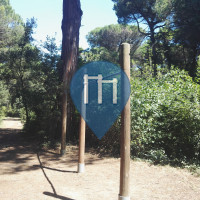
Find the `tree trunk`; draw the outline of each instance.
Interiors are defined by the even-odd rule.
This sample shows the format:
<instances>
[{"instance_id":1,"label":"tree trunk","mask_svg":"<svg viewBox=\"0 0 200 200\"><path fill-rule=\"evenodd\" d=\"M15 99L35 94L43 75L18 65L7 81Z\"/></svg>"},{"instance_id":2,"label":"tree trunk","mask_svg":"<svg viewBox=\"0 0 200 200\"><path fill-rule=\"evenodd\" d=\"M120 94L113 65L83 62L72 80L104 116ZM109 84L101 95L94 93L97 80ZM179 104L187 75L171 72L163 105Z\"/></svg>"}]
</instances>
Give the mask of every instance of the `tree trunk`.
<instances>
[{"instance_id":1,"label":"tree trunk","mask_svg":"<svg viewBox=\"0 0 200 200\"><path fill-rule=\"evenodd\" d=\"M164 56L165 56L167 63L166 61L168 68L169 72L171 69L171 64L172 66L171 62L170 49L169 43L165 38L165 36L163 40L164 52Z\"/></svg>"},{"instance_id":2,"label":"tree trunk","mask_svg":"<svg viewBox=\"0 0 200 200\"><path fill-rule=\"evenodd\" d=\"M79 44L79 31L81 24L81 20L82 12L80 4L80 0L63 0L63 12L62 31L63 35L62 46L62 52L63 70L62 75L63 73L63 87L62 108L62 133L61 150L61 154L65 154L66 144L67 119L67 104L69 97L69 84L71 79L73 75L76 70L78 52Z\"/></svg>"},{"instance_id":3,"label":"tree trunk","mask_svg":"<svg viewBox=\"0 0 200 200\"><path fill-rule=\"evenodd\" d=\"M189 54L191 54L191 59L190 57L191 61L191 62L189 70L189 75L194 79L196 77L197 69L197 50L196 46L193 46L192 50L190 51L193 51Z\"/></svg>"},{"instance_id":4,"label":"tree trunk","mask_svg":"<svg viewBox=\"0 0 200 200\"><path fill-rule=\"evenodd\" d=\"M158 76L157 75L157 60L156 45L155 34L153 26L149 25L150 26L150 30L151 36L150 35L151 43L152 57L153 74L154 77Z\"/></svg>"},{"instance_id":5,"label":"tree trunk","mask_svg":"<svg viewBox=\"0 0 200 200\"><path fill-rule=\"evenodd\" d=\"M20 76L21 88L21 92L22 102L25 109L26 115L26 122L27 124L31 121L30 120L28 109L27 100L25 92L24 83L23 79L23 75Z\"/></svg>"}]
</instances>

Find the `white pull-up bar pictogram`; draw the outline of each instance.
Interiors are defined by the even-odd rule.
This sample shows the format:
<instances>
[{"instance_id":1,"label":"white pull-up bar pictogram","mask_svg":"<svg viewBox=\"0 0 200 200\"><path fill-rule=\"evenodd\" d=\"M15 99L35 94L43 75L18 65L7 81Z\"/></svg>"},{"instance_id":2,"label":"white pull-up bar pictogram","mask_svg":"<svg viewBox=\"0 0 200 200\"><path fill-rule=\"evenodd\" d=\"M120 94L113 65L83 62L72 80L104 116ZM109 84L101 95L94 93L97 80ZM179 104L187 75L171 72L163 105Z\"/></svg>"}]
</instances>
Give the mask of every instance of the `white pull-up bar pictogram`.
<instances>
[{"instance_id":1,"label":"white pull-up bar pictogram","mask_svg":"<svg viewBox=\"0 0 200 200\"><path fill-rule=\"evenodd\" d=\"M98 104L102 104L102 84L105 83L112 83L113 85L113 104L117 104L117 86L118 80L115 78L112 79L114 80L103 80L103 76L101 74L97 76L88 76L88 74L85 74L84 77L84 104L88 104L88 90L89 80L99 80L97 81L98 85Z\"/></svg>"}]
</instances>

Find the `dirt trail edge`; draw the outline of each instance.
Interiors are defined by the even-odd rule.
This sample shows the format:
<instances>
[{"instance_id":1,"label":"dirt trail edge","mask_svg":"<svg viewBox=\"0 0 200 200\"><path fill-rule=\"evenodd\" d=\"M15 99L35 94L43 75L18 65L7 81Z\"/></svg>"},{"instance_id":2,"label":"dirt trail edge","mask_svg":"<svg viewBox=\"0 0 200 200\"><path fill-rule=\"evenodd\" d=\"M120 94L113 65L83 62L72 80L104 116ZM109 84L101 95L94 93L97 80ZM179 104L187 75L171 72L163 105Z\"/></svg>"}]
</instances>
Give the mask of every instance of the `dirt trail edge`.
<instances>
[{"instance_id":1,"label":"dirt trail edge","mask_svg":"<svg viewBox=\"0 0 200 200\"><path fill-rule=\"evenodd\" d=\"M77 147L68 147L66 156L61 157L57 151L48 151L38 152L34 150L35 148L34 144L30 144L22 138L20 131L22 127L19 119L8 118L4 120L0 127L0 199L3 200L49 200L53 199L70 200L117 200L119 189L119 174L120 160L112 158L100 158L96 155L89 153L86 154L86 172L82 174L76 173L77 167ZM200 177L195 177L186 170L173 168L169 166L150 166L148 163L131 161L131 200L200 200Z\"/></svg>"}]
</instances>

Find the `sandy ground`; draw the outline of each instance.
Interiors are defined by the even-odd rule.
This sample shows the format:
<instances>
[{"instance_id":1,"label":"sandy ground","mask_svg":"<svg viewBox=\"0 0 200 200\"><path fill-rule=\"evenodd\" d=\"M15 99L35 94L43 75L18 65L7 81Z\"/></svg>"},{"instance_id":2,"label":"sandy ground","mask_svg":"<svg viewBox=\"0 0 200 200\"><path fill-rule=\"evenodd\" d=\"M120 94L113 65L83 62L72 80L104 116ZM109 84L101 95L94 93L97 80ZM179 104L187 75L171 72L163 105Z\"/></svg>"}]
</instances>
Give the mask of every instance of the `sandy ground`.
<instances>
[{"instance_id":1,"label":"sandy ground","mask_svg":"<svg viewBox=\"0 0 200 200\"><path fill-rule=\"evenodd\" d=\"M19 120L10 118L3 121L0 131L0 200L48 200L54 199L69 200L117 200L119 188L119 159L109 158L100 158L96 155L91 154L90 152L86 153L86 172L82 174L76 173L77 167L77 147L72 146L67 148L67 154L62 157L55 151L47 151L39 152L35 150L36 144L30 144L22 138L19 132L22 126ZM147 163L131 161L131 200L200 200L200 177L196 177L187 171L182 169L173 168L169 166L152 166Z\"/></svg>"}]
</instances>

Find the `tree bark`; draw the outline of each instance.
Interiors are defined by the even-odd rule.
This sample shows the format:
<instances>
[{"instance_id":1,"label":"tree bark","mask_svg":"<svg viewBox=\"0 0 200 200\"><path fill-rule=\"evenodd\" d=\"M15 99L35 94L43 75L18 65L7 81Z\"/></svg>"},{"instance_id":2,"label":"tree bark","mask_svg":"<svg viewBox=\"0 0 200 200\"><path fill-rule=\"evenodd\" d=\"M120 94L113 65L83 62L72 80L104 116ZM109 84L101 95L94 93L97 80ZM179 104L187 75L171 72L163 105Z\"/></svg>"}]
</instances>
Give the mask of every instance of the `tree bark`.
<instances>
[{"instance_id":1,"label":"tree bark","mask_svg":"<svg viewBox=\"0 0 200 200\"><path fill-rule=\"evenodd\" d=\"M80 4L80 0L63 0L63 10L62 31L63 35L62 46L62 52L63 72L62 70L63 78L63 87L62 108L62 129L61 154L65 154L66 144L67 119L67 105L69 97L69 84L71 79L73 75L76 70L77 60L79 45L79 31L81 24L81 20L82 12Z\"/></svg>"},{"instance_id":2,"label":"tree bark","mask_svg":"<svg viewBox=\"0 0 200 200\"><path fill-rule=\"evenodd\" d=\"M168 67L169 72L171 69L171 64L172 66L171 62L171 58L170 53L171 55L170 50L171 52L170 48L169 43L166 38L167 38L167 35L164 35L163 42L164 51L164 55L166 59L166 63Z\"/></svg>"},{"instance_id":3,"label":"tree bark","mask_svg":"<svg viewBox=\"0 0 200 200\"><path fill-rule=\"evenodd\" d=\"M197 69L197 47L195 46L193 46L191 52L191 59L190 57L191 61L191 62L189 70L189 75L194 79L196 77Z\"/></svg>"},{"instance_id":4,"label":"tree bark","mask_svg":"<svg viewBox=\"0 0 200 200\"><path fill-rule=\"evenodd\" d=\"M153 72L153 76L156 77L157 75L157 60L156 45L155 47L156 43L155 34L153 26L149 25L150 27L150 35L151 33L150 38L151 42L152 56L152 60Z\"/></svg>"}]
</instances>

